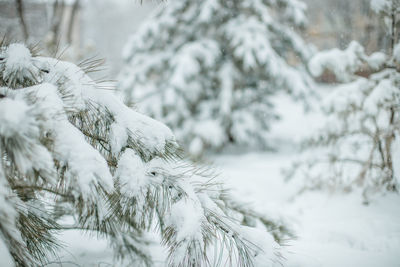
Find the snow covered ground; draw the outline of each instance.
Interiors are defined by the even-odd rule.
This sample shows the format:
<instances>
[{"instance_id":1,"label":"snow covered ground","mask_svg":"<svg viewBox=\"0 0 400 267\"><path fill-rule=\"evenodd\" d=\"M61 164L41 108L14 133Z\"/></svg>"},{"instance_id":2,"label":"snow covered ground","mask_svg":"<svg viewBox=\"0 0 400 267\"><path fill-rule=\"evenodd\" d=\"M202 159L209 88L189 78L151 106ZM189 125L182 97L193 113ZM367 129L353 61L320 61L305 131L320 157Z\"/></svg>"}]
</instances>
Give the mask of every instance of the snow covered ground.
<instances>
[{"instance_id":1,"label":"snow covered ground","mask_svg":"<svg viewBox=\"0 0 400 267\"><path fill-rule=\"evenodd\" d=\"M215 158L215 163L227 178L226 182L241 199L247 202L252 203L259 209L263 211L283 214L292 225L297 236L296 240L289 241L287 248L287 261L284 265L288 267L303 266L308 267L369 266L373 267L386 266L400 266L400 195L390 195L378 197L368 206L362 205L362 200L359 194L355 192L349 195L330 195L320 192L306 193L298 197L292 198L297 187L293 184L284 182L280 170L287 165L294 154L285 152L286 153L253 153L242 155L223 155Z\"/></svg>"}]
</instances>

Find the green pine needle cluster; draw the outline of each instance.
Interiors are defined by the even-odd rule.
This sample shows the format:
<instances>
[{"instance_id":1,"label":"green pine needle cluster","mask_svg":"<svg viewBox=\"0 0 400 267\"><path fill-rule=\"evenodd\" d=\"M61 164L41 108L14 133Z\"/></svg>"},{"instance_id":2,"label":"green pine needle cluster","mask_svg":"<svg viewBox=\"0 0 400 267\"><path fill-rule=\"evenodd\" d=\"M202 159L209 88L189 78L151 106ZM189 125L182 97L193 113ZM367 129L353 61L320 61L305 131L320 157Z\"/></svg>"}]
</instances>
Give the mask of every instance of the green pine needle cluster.
<instances>
[{"instance_id":1,"label":"green pine needle cluster","mask_svg":"<svg viewBox=\"0 0 400 267\"><path fill-rule=\"evenodd\" d=\"M106 238L113 249L116 260L123 264L139 266L153 266L150 250L155 241L148 238L147 232L159 232L161 243L169 249L169 266L220 266L229 263L241 266L253 266L255 256L264 251L241 231L245 225L271 231L276 240L281 243L293 236L283 223L269 219L244 205L234 201L212 173L198 168L187 162L174 139L166 135L161 145L150 143L151 137L140 129L124 128L128 136L123 144L115 145L114 127L121 121L117 112L123 105L122 111L128 110L126 106L114 99L111 91L107 99L83 97L88 91L95 93L109 91L92 80L85 74L96 70L102 62L94 59L81 62L80 67L51 58L40 57L21 44L2 43L0 50L0 109L4 111L11 105L20 105L25 109L15 116L19 123L0 115L0 157L0 242L4 242L16 266L34 266L43 265L55 258L62 245L56 238L57 233L72 229L90 233ZM101 173L88 169L87 173L80 173L80 168L75 169L72 152L86 153L83 149L91 150L93 155L100 155L102 159L94 162L101 164L103 159L112 180L111 186ZM195 233L184 235L174 222L173 211L179 205L193 208L193 212L199 216L200 225ZM145 183L130 191L121 173L122 158L126 155L139 158L138 164L143 167L131 174L131 178L144 177ZM63 126L82 137L82 144L65 150L58 149L64 140L59 140L61 130L53 125ZM141 115L133 113L144 126L159 123ZM65 217L74 218L74 223L66 225L62 223ZM16 61L13 49L24 55ZM278 262L280 251L267 252L275 256ZM110 104L110 99L117 103L116 107ZM82 168L90 162L80 162ZM81 79L73 79L78 74L82 75Z\"/></svg>"}]
</instances>

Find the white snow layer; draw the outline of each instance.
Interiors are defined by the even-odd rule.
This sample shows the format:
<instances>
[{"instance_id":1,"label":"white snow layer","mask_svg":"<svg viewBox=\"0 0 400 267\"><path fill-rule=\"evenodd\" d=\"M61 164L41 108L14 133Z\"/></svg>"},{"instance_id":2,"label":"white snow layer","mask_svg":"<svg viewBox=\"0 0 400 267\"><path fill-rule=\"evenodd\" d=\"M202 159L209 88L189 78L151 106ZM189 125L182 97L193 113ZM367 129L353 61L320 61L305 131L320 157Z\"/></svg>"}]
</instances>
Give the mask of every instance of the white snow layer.
<instances>
[{"instance_id":1,"label":"white snow layer","mask_svg":"<svg viewBox=\"0 0 400 267\"><path fill-rule=\"evenodd\" d=\"M0 266L5 267L14 267L15 265L13 260L9 252L7 247L1 238L0 239Z\"/></svg>"},{"instance_id":2,"label":"white snow layer","mask_svg":"<svg viewBox=\"0 0 400 267\"><path fill-rule=\"evenodd\" d=\"M313 76L318 77L327 69L333 72L339 80L344 81L351 81L351 75L358 70L362 63L361 58L364 53L364 48L355 41L351 42L346 50L333 49L327 51L323 51L317 54L310 60L309 65L309 69Z\"/></svg>"},{"instance_id":3,"label":"white snow layer","mask_svg":"<svg viewBox=\"0 0 400 267\"><path fill-rule=\"evenodd\" d=\"M14 100L6 98L6 99L2 100L2 104L0 106L0 134L5 137L11 137L18 133L21 129L21 125L29 125L32 123L28 120L34 119L26 115L29 109L25 102L21 100Z\"/></svg>"},{"instance_id":4,"label":"white snow layer","mask_svg":"<svg viewBox=\"0 0 400 267\"><path fill-rule=\"evenodd\" d=\"M400 198L397 194L378 197L368 206L364 206L358 192L348 195L327 195L321 192L312 192L293 199L293 195L297 189L297 185L284 182L281 171L281 167L288 167L289 161L297 155L291 151L278 153L255 153L244 155L224 155L215 157L216 165L220 166L226 177L226 183L245 201L255 203L257 208L268 213L283 213L287 220L291 222L296 234L297 238L287 242L287 253L283 253L284 258L283 267L334 267L341 266L364 267L398 267L398 251L400 251L400 208L399 204Z\"/></svg>"},{"instance_id":5,"label":"white snow layer","mask_svg":"<svg viewBox=\"0 0 400 267\"><path fill-rule=\"evenodd\" d=\"M364 48L356 41L352 41L345 50L335 49L320 52L313 56L309 62L309 69L314 77L318 77L322 75L325 70L329 70L333 72L338 80L342 82L348 82L354 79L354 73L360 70L363 65L367 65L374 70L378 69L387 61L387 56L381 52L375 52L369 56L365 54Z\"/></svg>"},{"instance_id":6,"label":"white snow layer","mask_svg":"<svg viewBox=\"0 0 400 267\"><path fill-rule=\"evenodd\" d=\"M3 77L8 77L12 75L16 76L18 80L23 80L26 76L31 80L35 80L38 75L39 70L33 67L34 63L32 59L30 51L22 44L15 43L10 45L7 50L5 57L6 63L4 68Z\"/></svg>"},{"instance_id":7,"label":"white snow layer","mask_svg":"<svg viewBox=\"0 0 400 267\"><path fill-rule=\"evenodd\" d=\"M121 192L125 194L135 196L139 195L141 189L148 185L148 181L146 177L146 169L142 159L138 156L136 152L131 149L126 149L121 156L118 163L118 167L116 171L115 176L119 178L121 185Z\"/></svg>"}]
</instances>

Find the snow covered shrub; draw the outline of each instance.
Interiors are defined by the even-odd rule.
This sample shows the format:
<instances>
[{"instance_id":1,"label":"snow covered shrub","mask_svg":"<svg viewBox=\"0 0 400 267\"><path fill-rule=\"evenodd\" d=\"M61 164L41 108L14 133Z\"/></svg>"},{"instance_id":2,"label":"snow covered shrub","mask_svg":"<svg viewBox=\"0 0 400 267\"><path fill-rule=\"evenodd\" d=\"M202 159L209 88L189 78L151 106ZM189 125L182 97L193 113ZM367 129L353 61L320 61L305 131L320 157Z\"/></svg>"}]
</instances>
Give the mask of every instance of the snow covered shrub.
<instances>
[{"instance_id":1,"label":"snow covered shrub","mask_svg":"<svg viewBox=\"0 0 400 267\"><path fill-rule=\"evenodd\" d=\"M74 229L95 233L108 239L117 259L129 266L152 265L152 257L149 249L152 244L145 232L155 231L161 235L161 243L169 249L168 266L196 266L221 265L227 261L236 266L252 266L259 262L264 266L271 266L279 261L280 249L276 241L280 242L290 233L280 221L275 222L234 201L219 182L207 173L196 168L181 158L174 136L168 127L125 106L110 90L95 83L83 70L93 70L93 62L86 61L81 64L82 68L70 63L35 55L22 44L1 44L0 55L0 232L1 266L36 266L44 264L57 253L57 248L61 246L54 236L64 229ZM66 225L62 223L66 217L74 219L74 223ZM265 230L270 230L275 239Z\"/></svg>"},{"instance_id":2,"label":"snow covered shrub","mask_svg":"<svg viewBox=\"0 0 400 267\"><path fill-rule=\"evenodd\" d=\"M304 143L305 153L302 160L296 163L288 175L305 177L306 184L304 189L318 189L323 188L349 190L356 188L362 188L364 201L367 202L372 193L391 191L398 192L400 179L400 142L400 116L399 112L400 98L400 62L399 57L400 45L396 39L396 16L400 10L399 1L375 1L371 4L382 7L378 11L383 13L386 20L395 19L387 25L391 25L388 32L392 42L392 48L387 53L377 52L367 56L362 46L353 41L346 50L342 51L337 49L319 53L312 58L309 65L311 73L318 76L326 69L331 70L342 83L336 86L322 104L322 110L326 116L326 122L320 131ZM366 78L356 74L363 70L373 73Z\"/></svg>"},{"instance_id":3,"label":"snow covered shrub","mask_svg":"<svg viewBox=\"0 0 400 267\"><path fill-rule=\"evenodd\" d=\"M188 146L191 153L199 154L207 147L218 149L230 143L249 146L268 146L268 132L271 122L277 118L270 97L277 92L287 92L298 98L302 98L308 90L310 79L301 63L309 59L310 49L295 31L306 23L304 12L306 8L305 4L297 0L262 1L258 0L182 0L170 2L157 11L151 19L146 22L130 40L124 50L126 65L121 74L121 88L128 103L140 102L139 108L153 117L161 120L173 129L178 139Z\"/></svg>"}]
</instances>

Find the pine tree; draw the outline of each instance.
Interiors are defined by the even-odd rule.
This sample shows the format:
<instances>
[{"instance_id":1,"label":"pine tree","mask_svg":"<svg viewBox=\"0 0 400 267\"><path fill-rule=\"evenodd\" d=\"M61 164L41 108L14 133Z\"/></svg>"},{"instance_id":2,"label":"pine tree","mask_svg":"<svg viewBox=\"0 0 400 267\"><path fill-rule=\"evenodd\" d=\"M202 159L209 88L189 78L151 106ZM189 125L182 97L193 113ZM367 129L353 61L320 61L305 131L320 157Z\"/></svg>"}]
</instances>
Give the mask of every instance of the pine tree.
<instances>
[{"instance_id":1,"label":"pine tree","mask_svg":"<svg viewBox=\"0 0 400 267\"><path fill-rule=\"evenodd\" d=\"M302 98L309 90L310 80L301 63L310 57L310 49L295 31L303 27L306 22L304 12L306 8L302 2L295 0L264 1L260 0L212 0L202 1L183 0L171 1L146 22L130 40L124 50L126 65L121 74L121 88L129 105L137 100L141 109L155 118L162 120L175 131L178 140L186 145L193 154L200 154L207 147L218 149L228 144L268 147L268 132L271 122L279 117L274 112L271 96L279 92L288 92L297 98ZM292 63L300 63L296 68Z\"/></svg>"},{"instance_id":2,"label":"pine tree","mask_svg":"<svg viewBox=\"0 0 400 267\"><path fill-rule=\"evenodd\" d=\"M159 122L138 113L124 105L109 88L95 82L86 73L95 70L100 61L93 60L83 61L79 66L53 58L39 56L22 44L2 44L0 51L0 150L1 154L0 175L0 240L1 256L9 257L10 266L36 266L44 264L55 255L61 245L54 236L61 231L71 229L95 233L108 239L120 264L130 264L151 266L152 262L146 233L155 229L161 236L161 243L169 249L168 266L219 266L228 263L239 266L253 266L260 262L271 265L279 261L280 247L275 241L281 242L291 234L280 221L271 220L235 201L210 172L192 165L183 158L174 137L169 128ZM74 218L74 223L67 225L62 223L65 217Z\"/></svg>"},{"instance_id":3,"label":"pine tree","mask_svg":"<svg viewBox=\"0 0 400 267\"><path fill-rule=\"evenodd\" d=\"M399 138L400 130L399 110L400 96L400 44L398 40L396 27L398 23L397 17L400 11L400 1L379 0L373 0L370 5L385 18L387 25L388 36L392 46L386 53L376 52L368 56L361 45L354 41L343 51L336 49L319 53L310 60L309 68L315 77L328 70L335 74L336 78L340 82L326 98L322 105L322 110L326 117L326 122L320 131L304 142L305 152L302 160L296 162L293 169L288 172L289 177L302 176L305 180L305 189L328 189L349 191L361 187L364 201L368 203L372 194L379 192L398 192L400 174L398 169L400 148ZM361 74L371 72L369 76L365 78Z\"/></svg>"}]
</instances>

